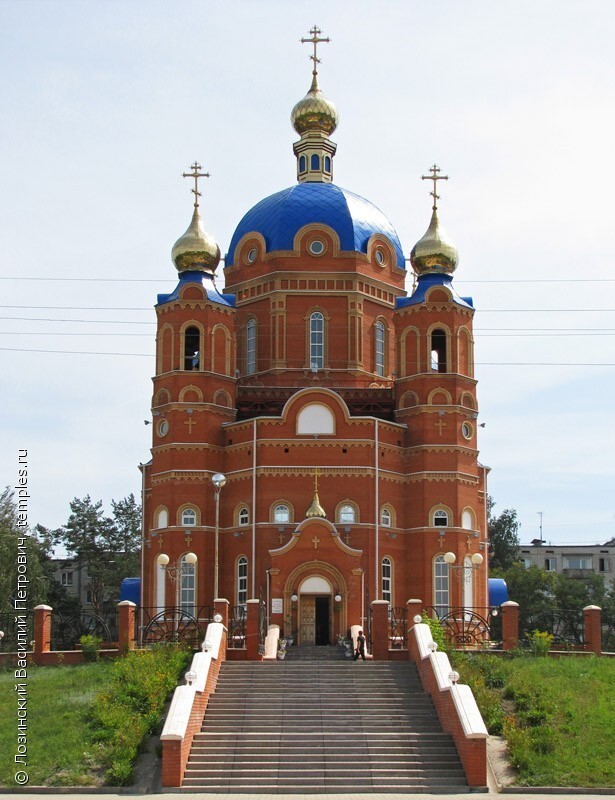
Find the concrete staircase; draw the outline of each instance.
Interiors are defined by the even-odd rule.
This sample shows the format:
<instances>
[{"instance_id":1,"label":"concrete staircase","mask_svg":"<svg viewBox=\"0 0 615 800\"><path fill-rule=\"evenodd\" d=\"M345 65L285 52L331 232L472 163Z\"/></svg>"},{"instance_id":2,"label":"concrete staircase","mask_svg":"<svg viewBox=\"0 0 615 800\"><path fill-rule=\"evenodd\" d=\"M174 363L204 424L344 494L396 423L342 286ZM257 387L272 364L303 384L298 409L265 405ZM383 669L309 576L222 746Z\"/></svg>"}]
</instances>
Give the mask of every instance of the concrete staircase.
<instances>
[{"instance_id":1,"label":"concrete staircase","mask_svg":"<svg viewBox=\"0 0 615 800\"><path fill-rule=\"evenodd\" d=\"M208 792L319 793L370 792L468 792L466 780L451 737L443 733L429 697L423 693L415 666L411 663L339 661L334 649L324 660L293 659L275 662L226 662L222 666L216 692L209 701L202 730L195 737L182 787L187 790Z\"/></svg>"}]
</instances>

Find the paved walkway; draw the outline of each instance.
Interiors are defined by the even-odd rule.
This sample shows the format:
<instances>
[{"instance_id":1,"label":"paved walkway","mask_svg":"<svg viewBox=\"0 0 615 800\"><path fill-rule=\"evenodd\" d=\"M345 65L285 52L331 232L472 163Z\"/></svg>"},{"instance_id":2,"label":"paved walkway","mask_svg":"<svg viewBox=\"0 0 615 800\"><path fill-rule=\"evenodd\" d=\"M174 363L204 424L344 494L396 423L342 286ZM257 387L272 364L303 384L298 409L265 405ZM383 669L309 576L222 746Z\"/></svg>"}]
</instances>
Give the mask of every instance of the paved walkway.
<instances>
[{"instance_id":1,"label":"paved walkway","mask_svg":"<svg viewBox=\"0 0 615 800\"><path fill-rule=\"evenodd\" d=\"M340 793L319 795L279 794L265 794L191 793L182 791L150 795L161 799L178 800L178 794L184 800L297 800L302 797L319 798L330 800L374 800L374 793L364 794L354 793L348 794ZM469 792L461 794L406 794L388 793L382 796L388 800L454 800L459 797L468 800L472 797L478 800L504 800L505 794L490 793L473 793ZM80 794L70 793L55 794L45 791L43 796L49 800L65 800L69 797L73 800L91 800L93 794L98 792ZM604 800L605 794L571 794L564 790L556 790L555 796L564 797L574 796L588 800ZM546 794L519 793L515 791L514 795L507 795L522 800L540 799L545 800ZM127 796L138 797L146 796L126 793L122 794L109 793L105 789L104 797L110 799L126 800ZM21 799L28 798L35 800L41 800L41 793L20 793L12 795Z\"/></svg>"}]
</instances>

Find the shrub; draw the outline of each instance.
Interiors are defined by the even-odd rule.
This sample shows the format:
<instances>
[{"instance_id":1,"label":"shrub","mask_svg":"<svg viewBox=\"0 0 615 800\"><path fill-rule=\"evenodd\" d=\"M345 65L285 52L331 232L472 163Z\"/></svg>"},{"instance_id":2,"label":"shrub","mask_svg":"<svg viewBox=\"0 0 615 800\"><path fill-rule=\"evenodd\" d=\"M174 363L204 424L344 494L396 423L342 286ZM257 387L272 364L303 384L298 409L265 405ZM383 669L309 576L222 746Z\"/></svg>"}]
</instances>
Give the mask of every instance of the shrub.
<instances>
[{"instance_id":1,"label":"shrub","mask_svg":"<svg viewBox=\"0 0 615 800\"><path fill-rule=\"evenodd\" d=\"M533 656L540 657L546 657L548 654L554 639L553 635L543 631L534 630L533 633L528 636L530 647L530 651Z\"/></svg>"},{"instance_id":2,"label":"shrub","mask_svg":"<svg viewBox=\"0 0 615 800\"><path fill-rule=\"evenodd\" d=\"M422 619L423 623L427 624L430 630L433 641L437 643L439 652L448 652L448 643L441 624L439 620L428 616L424 610L422 613Z\"/></svg>"},{"instance_id":3,"label":"shrub","mask_svg":"<svg viewBox=\"0 0 615 800\"><path fill-rule=\"evenodd\" d=\"M106 781L113 785L125 785L131 781L133 763L144 738L155 730L160 723L163 708L167 698L175 687L180 674L186 667L190 653L177 644L154 646L148 651L133 651L114 663L112 680L107 689L96 697L93 708L92 723L95 730L95 736L102 748L102 760L106 768Z\"/></svg>"},{"instance_id":4,"label":"shrub","mask_svg":"<svg viewBox=\"0 0 615 800\"><path fill-rule=\"evenodd\" d=\"M98 661L100 657L100 646L102 642L102 638L91 635L84 635L80 637L80 643L85 662L91 662Z\"/></svg>"}]
</instances>

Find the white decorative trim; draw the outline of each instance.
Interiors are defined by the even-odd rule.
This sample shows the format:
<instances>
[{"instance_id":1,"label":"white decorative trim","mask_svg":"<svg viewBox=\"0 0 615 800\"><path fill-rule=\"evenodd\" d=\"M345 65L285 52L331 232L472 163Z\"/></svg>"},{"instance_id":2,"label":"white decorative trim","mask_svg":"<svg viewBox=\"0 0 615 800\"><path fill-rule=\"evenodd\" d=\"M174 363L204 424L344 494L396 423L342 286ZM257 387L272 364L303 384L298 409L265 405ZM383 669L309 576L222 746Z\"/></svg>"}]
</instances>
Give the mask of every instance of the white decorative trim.
<instances>
[{"instance_id":1,"label":"white decorative trim","mask_svg":"<svg viewBox=\"0 0 615 800\"><path fill-rule=\"evenodd\" d=\"M456 684L450 688L451 695L466 738L473 739L488 739L488 732L475 700L470 686Z\"/></svg>"}]
</instances>

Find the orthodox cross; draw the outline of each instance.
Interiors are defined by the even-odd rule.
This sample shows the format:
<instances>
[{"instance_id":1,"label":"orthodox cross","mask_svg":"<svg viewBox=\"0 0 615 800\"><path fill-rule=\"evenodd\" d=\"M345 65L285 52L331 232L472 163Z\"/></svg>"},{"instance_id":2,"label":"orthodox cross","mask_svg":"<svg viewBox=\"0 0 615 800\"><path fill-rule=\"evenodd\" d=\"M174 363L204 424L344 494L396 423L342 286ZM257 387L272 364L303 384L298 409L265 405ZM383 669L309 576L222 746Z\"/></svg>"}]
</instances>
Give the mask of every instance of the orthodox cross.
<instances>
[{"instance_id":1,"label":"orthodox cross","mask_svg":"<svg viewBox=\"0 0 615 800\"><path fill-rule=\"evenodd\" d=\"M186 531L185 538L185 543L188 548L191 544L192 536L191 531Z\"/></svg>"},{"instance_id":2,"label":"orthodox cross","mask_svg":"<svg viewBox=\"0 0 615 800\"><path fill-rule=\"evenodd\" d=\"M189 435L193 434L192 433L192 428L196 423L196 421L191 417L189 417L189 419L184 421L184 425L185 424L188 426L189 430Z\"/></svg>"},{"instance_id":3,"label":"orthodox cross","mask_svg":"<svg viewBox=\"0 0 615 800\"><path fill-rule=\"evenodd\" d=\"M314 549L318 549L318 545L320 541L320 540L316 535L312 538L311 542L312 541L314 545Z\"/></svg>"},{"instance_id":4,"label":"orthodox cross","mask_svg":"<svg viewBox=\"0 0 615 800\"><path fill-rule=\"evenodd\" d=\"M350 534L346 534L345 538L345 542L348 546L350 543Z\"/></svg>"},{"instance_id":5,"label":"orthodox cross","mask_svg":"<svg viewBox=\"0 0 615 800\"><path fill-rule=\"evenodd\" d=\"M285 537L283 533L279 533L278 538L279 539L279 543L282 544L284 540Z\"/></svg>"},{"instance_id":6,"label":"orthodox cross","mask_svg":"<svg viewBox=\"0 0 615 800\"><path fill-rule=\"evenodd\" d=\"M426 176L421 176L421 180L429 180L433 181L433 191L429 193L434 199L434 203L432 208L434 211L437 210L437 200L441 198L437 193L437 181L442 180L448 180L450 176L442 176L438 174L441 170L435 163L429 170L433 174Z\"/></svg>"},{"instance_id":7,"label":"orthodox cross","mask_svg":"<svg viewBox=\"0 0 615 800\"><path fill-rule=\"evenodd\" d=\"M447 427L447 423L445 423L440 417L435 424L439 431L439 435L442 436L442 428Z\"/></svg>"},{"instance_id":8,"label":"orthodox cross","mask_svg":"<svg viewBox=\"0 0 615 800\"><path fill-rule=\"evenodd\" d=\"M329 44L330 40L330 37L323 38L319 38L319 36L322 32L315 24L309 32L312 34L312 38L302 38L300 43L312 43L314 48L314 54L308 57L314 62L313 75L317 76L317 64L321 62L317 55L317 45L324 42Z\"/></svg>"},{"instance_id":9,"label":"orthodox cross","mask_svg":"<svg viewBox=\"0 0 615 800\"><path fill-rule=\"evenodd\" d=\"M198 179L204 177L210 177L210 173L203 173L199 172L202 166L195 161L191 167L193 171L188 173L182 173L182 177L192 177L194 180L194 187L191 191L195 196L194 208L198 208L199 204L198 199L203 194L198 191Z\"/></svg>"}]
</instances>

